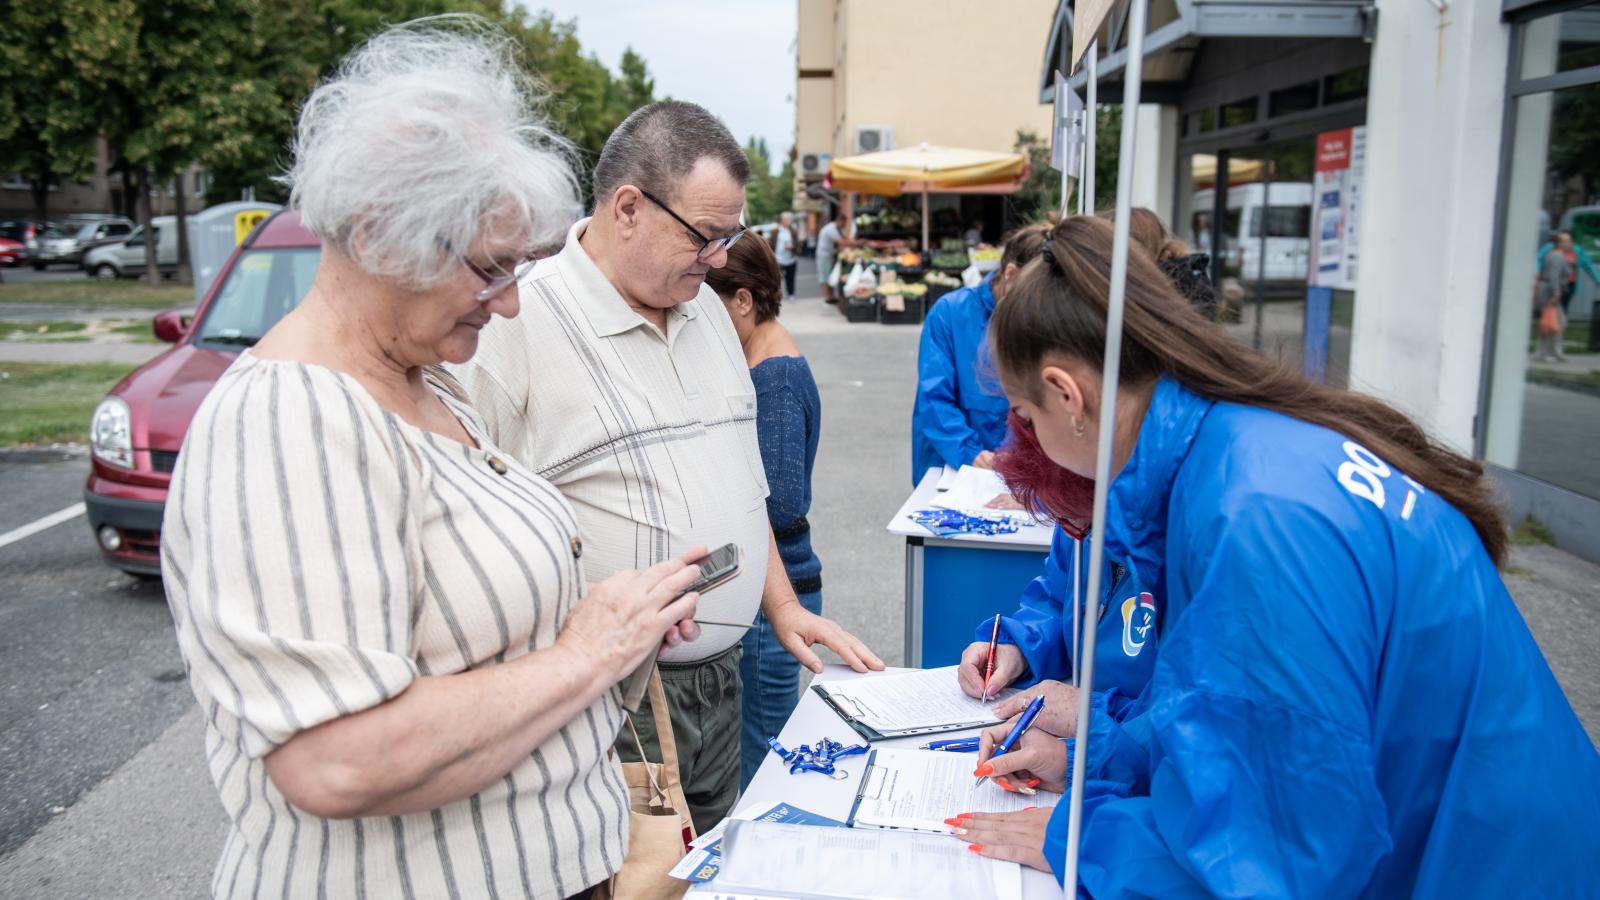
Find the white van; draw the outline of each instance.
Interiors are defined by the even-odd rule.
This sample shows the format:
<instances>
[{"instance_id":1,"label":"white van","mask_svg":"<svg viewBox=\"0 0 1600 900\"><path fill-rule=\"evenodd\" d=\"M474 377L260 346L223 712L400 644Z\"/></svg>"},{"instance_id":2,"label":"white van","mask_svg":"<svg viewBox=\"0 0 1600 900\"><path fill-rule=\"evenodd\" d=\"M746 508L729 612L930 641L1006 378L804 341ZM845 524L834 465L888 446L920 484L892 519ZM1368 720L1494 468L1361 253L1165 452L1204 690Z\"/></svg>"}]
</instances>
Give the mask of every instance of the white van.
<instances>
[{"instance_id":1,"label":"white van","mask_svg":"<svg viewBox=\"0 0 1600 900\"><path fill-rule=\"evenodd\" d=\"M1264 184L1254 183L1229 187L1226 219L1222 230L1221 256L1226 272L1250 285L1261 277L1262 232L1265 225L1265 281L1305 281L1308 274L1313 186L1304 182L1273 182L1268 195ZM1199 251L1212 252L1208 223L1213 209L1214 190L1208 188L1194 193L1191 202L1191 232ZM1270 208L1262 207L1263 196L1270 196Z\"/></svg>"},{"instance_id":2,"label":"white van","mask_svg":"<svg viewBox=\"0 0 1600 900\"><path fill-rule=\"evenodd\" d=\"M144 228L140 226L135 228L124 241L104 245L90 250L84 257L82 266L91 276L102 279L137 276L143 273L145 267ZM176 216L158 216L151 221L155 236L158 269L164 274L175 274L179 261Z\"/></svg>"}]
</instances>

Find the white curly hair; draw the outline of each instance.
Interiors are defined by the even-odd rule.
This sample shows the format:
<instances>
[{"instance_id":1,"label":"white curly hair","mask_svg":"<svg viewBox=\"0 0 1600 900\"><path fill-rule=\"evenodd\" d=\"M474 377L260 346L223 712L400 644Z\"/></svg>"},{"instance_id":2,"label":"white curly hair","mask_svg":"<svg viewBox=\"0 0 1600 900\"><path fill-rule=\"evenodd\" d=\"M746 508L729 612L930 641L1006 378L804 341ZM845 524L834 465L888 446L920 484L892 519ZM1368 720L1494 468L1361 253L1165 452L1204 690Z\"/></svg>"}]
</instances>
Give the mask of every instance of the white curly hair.
<instances>
[{"instance_id":1,"label":"white curly hair","mask_svg":"<svg viewBox=\"0 0 1600 900\"><path fill-rule=\"evenodd\" d=\"M347 56L335 74L312 91L300 111L291 167L281 181L291 189L290 203L313 234L371 274L422 288L434 285L477 240L506 238L537 247L559 245L580 211L576 156L571 143L553 130L538 109L545 91L527 72L511 39L489 21L473 15L444 15L415 20L383 30Z\"/></svg>"}]
</instances>

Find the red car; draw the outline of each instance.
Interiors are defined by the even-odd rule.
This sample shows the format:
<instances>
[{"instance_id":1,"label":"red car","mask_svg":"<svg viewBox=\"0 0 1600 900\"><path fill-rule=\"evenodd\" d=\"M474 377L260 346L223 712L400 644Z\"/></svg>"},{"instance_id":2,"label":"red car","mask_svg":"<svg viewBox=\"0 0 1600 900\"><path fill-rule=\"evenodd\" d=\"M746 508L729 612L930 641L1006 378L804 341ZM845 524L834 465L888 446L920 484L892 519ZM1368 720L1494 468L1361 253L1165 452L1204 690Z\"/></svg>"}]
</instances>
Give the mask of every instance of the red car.
<instances>
[{"instance_id":1,"label":"red car","mask_svg":"<svg viewBox=\"0 0 1600 900\"><path fill-rule=\"evenodd\" d=\"M133 574L158 577L160 533L165 499L182 441L199 404L241 350L251 345L304 299L320 259L320 241L302 225L297 213L283 210L265 221L235 250L191 318L173 310L156 315L153 325L156 336L176 345L123 378L97 407L91 425L92 469L85 486L86 517L109 564Z\"/></svg>"},{"instance_id":2,"label":"red car","mask_svg":"<svg viewBox=\"0 0 1600 900\"><path fill-rule=\"evenodd\" d=\"M0 265L13 267L19 265L25 254L26 247L22 242L5 238L0 238Z\"/></svg>"}]
</instances>

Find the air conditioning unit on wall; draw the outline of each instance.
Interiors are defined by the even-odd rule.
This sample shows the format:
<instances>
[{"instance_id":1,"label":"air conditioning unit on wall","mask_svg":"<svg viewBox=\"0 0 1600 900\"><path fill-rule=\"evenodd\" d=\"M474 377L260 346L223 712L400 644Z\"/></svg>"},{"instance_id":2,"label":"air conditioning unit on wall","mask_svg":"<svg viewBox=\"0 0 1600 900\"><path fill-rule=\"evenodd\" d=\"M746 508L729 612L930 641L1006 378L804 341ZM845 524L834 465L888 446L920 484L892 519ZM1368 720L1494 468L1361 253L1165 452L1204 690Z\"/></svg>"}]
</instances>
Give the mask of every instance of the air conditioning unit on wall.
<instances>
[{"instance_id":1,"label":"air conditioning unit on wall","mask_svg":"<svg viewBox=\"0 0 1600 900\"><path fill-rule=\"evenodd\" d=\"M894 148L894 130L892 126L857 126L855 134L855 152L859 154L890 150Z\"/></svg>"},{"instance_id":2,"label":"air conditioning unit on wall","mask_svg":"<svg viewBox=\"0 0 1600 900\"><path fill-rule=\"evenodd\" d=\"M831 164L831 153L819 152L817 153L804 153L800 155L800 172L803 178L820 178L827 175Z\"/></svg>"}]
</instances>

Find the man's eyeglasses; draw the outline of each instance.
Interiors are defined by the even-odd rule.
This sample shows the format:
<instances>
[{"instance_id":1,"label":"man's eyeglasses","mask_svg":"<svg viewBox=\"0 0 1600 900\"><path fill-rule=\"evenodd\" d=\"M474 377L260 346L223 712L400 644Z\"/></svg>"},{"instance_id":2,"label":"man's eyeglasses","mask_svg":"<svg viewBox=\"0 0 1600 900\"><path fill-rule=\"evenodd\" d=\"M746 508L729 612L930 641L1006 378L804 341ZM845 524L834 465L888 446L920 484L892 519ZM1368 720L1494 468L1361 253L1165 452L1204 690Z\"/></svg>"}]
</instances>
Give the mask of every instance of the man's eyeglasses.
<instances>
[{"instance_id":1,"label":"man's eyeglasses","mask_svg":"<svg viewBox=\"0 0 1600 900\"><path fill-rule=\"evenodd\" d=\"M741 217L740 226L737 231L730 235L718 238L709 238L661 201L647 191L640 189L641 194L663 210L685 228L699 245L697 259L704 260L723 250L730 249L747 231Z\"/></svg>"},{"instance_id":2,"label":"man's eyeglasses","mask_svg":"<svg viewBox=\"0 0 1600 900\"><path fill-rule=\"evenodd\" d=\"M516 265L510 273L492 273L484 269L465 256L458 254L458 259L468 270L485 282L485 287L474 293L474 298L481 303L487 302L498 296L513 285L522 277L530 271L539 258L537 255L531 255Z\"/></svg>"}]
</instances>

